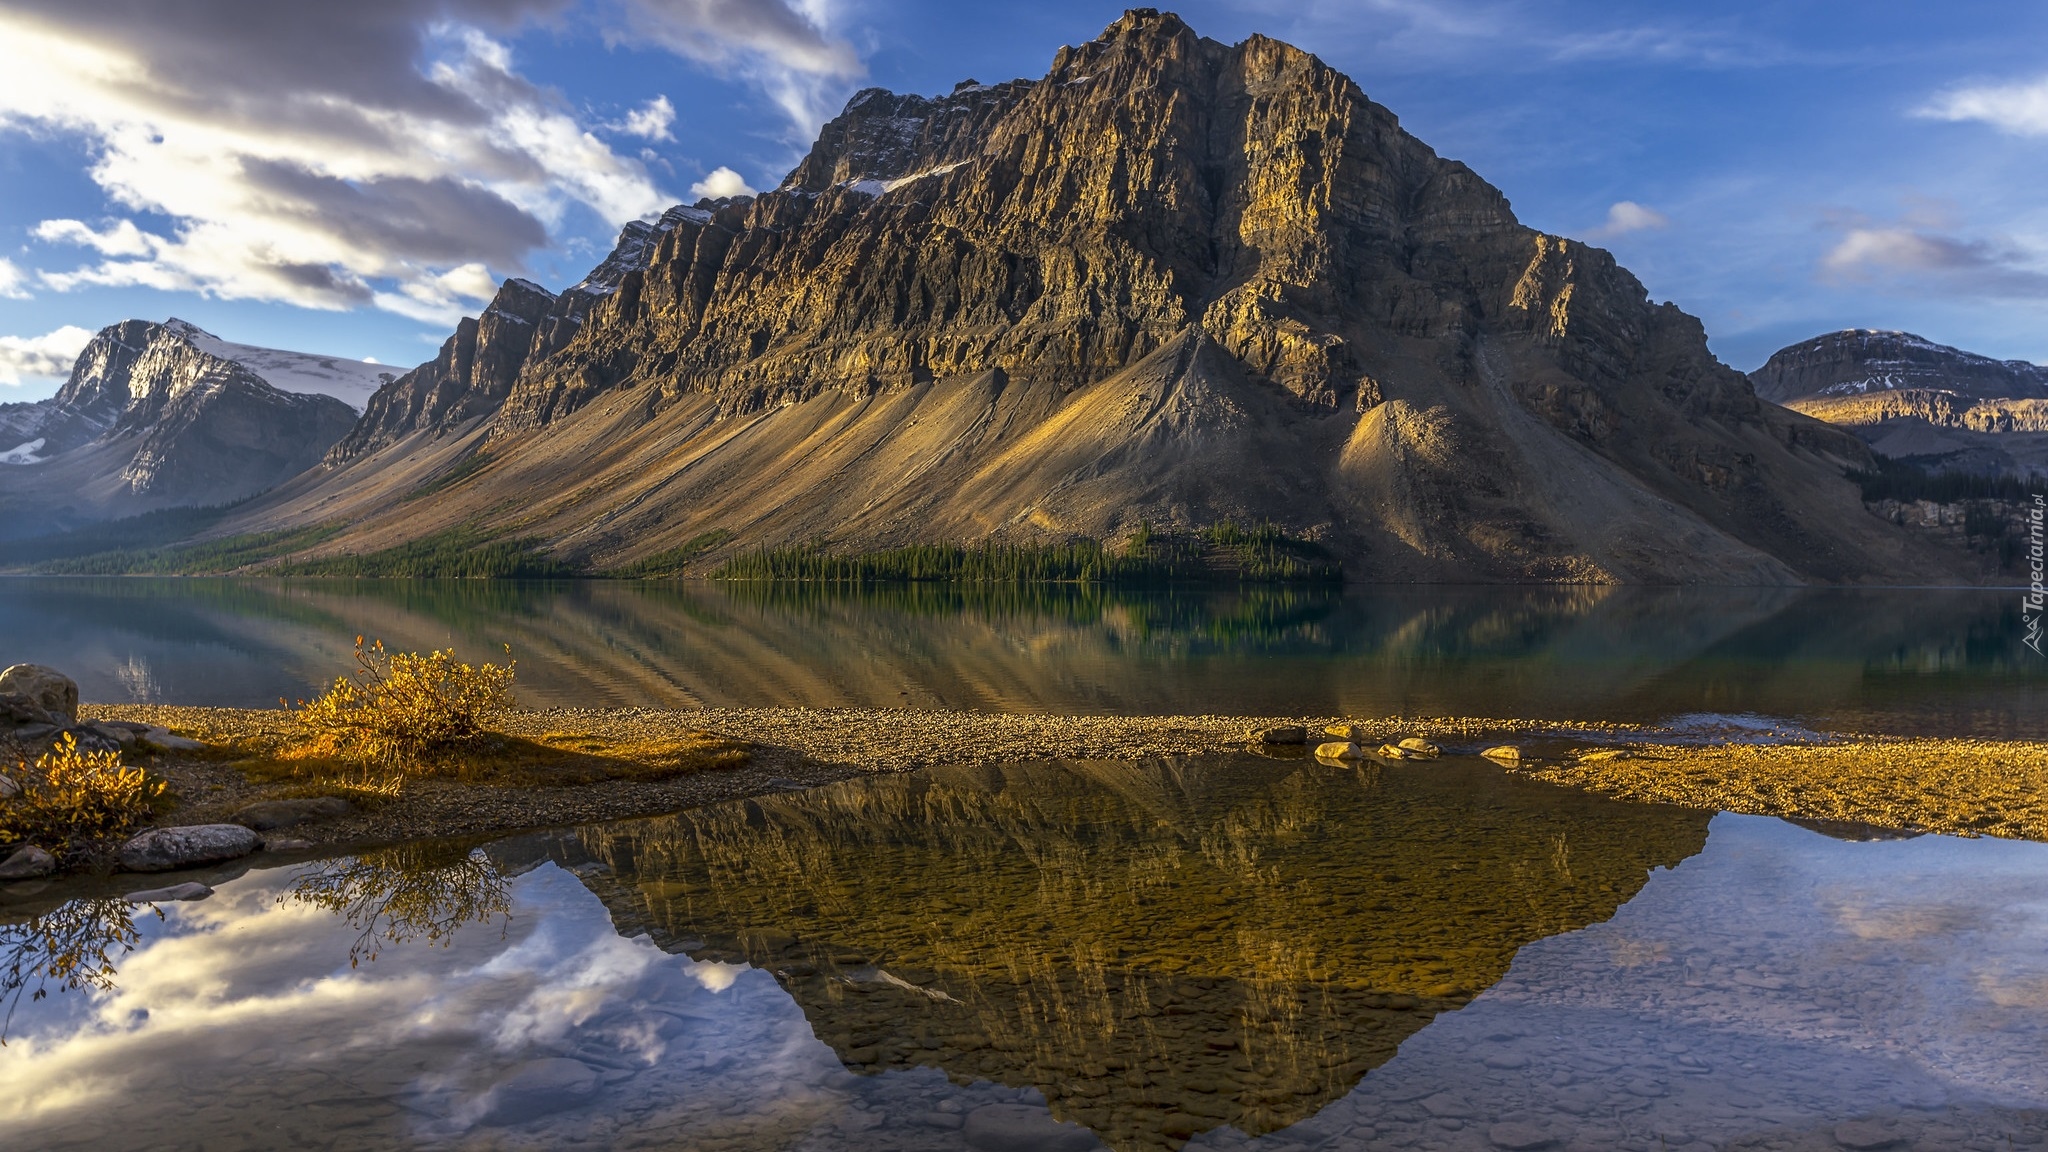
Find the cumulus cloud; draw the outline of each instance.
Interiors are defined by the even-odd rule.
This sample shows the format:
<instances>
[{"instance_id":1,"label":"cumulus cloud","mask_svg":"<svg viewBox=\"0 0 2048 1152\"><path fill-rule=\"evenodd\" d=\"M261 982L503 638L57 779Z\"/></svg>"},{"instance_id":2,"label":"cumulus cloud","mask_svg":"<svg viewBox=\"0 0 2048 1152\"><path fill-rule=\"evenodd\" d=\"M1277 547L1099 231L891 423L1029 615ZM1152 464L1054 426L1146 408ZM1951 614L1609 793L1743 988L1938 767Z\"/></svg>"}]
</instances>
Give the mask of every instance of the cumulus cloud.
<instances>
[{"instance_id":1,"label":"cumulus cloud","mask_svg":"<svg viewBox=\"0 0 2048 1152\"><path fill-rule=\"evenodd\" d=\"M621 133L655 141L665 141L673 139L670 129L676 117L675 108L665 95L659 95L643 107L633 110L616 127Z\"/></svg>"},{"instance_id":2,"label":"cumulus cloud","mask_svg":"<svg viewBox=\"0 0 2048 1152\"><path fill-rule=\"evenodd\" d=\"M850 42L827 31L830 15L827 0L716 0L620 0L623 32L750 82L766 92L789 117L795 133L807 141L836 110L848 84L866 71Z\"/></svg>"},{"instance_id":3,"label":"cumulus cloud","mask_svg":"<svg viewBox=\"0 0 2048 1152\"><path fill-rule=\"evenodd\" d=\"M2048 136L2048 76L2036 80L2001 85L1969 86L1956 88L1937 97L1918 111L1924 117L1955 122L1975 121L1985 123L2015 135Z\"/></svg>"},{"instance_id":4,"label":"cumulus cloud","mask_svg":"<svg viewBox=\"0 0 2048 1152\"><path fill-rule=\"evenodd\" d=\"M516 271L576 204L585 204L615 224L658 211L670 202L638 159L616 155L577 119L559 95L524 80L498 35L560 12L573 0L362 0L346 5L278 4L271 0L210 0L184 5L140 5L121 0L12 0L0 13L0 128L77 133L97 154L90 174L124 215L100 222L47 220L35 232L46 243L79 247L96 259L41 276L49 286L134 285L336 309L372 303L443 322L452 306L478 278L472 267Z\"/></svg>"},{"instance_id":5,"label":"cumulus cloud","mask_svg":"<svg viewBox=\"0 0 2048 1152\"><path fill-rule=\"evenodd\" d=\"M1820 267L1823 279L1839 283L1873 283L1896 282L1905 285L1937 284L1946 291L1986 297L2048 297L2048 272L2042 271L2030 254L2014 245L1962 238L1915 227L1890 224L1869 224L1847 228L1838 242L1823 256Z\"/></svg>"},{"instance_id":6,"label":"cumulus cloud","mask_svg":"<svg viewBox=\"0 0 2048 1152\"><path fill-rule=\"evenodd\" d=\"M19 268L6 258L0 258L0 298L15 299L28 299L30 294L25 287L26 277Z\"/></svg>"},{"instance_id":7,"label":"cumulus cloud","mask_svg":"<svg viewBox=\"0 0 2048 1152\"><path fill-rule=\"evenodd\" d=\"M729 167L720 166L690 186L690 193L693 197L718 199L728 197L757 194L757 190L735 171Z\"/></svg>"},{"instance_id":8,"label":"cumulus cloud","mask_svg":"<svg viewBox=\"0 0 2048 1152\"><path fill-rule=\"evenodd\" d=\"M1610 206L1604 224L1587 232L1588 237L1597 239L1608 238L1645 230L1659 230L1667 227L1670 222L1667 216L1656 210L1632 201L1623 200Z\"/></svg>"},{"instance_id":9,"label":"cumulus cloud","mask_svg":"<svg viewBox=\"0 0 2048 1152\"><path fill-rule=\"evenodd\" d=\"M0 385L19 386L27 379L50 380L67 378L75 360L93 336L92 332L76 326L65 326L40 336L30 337L0 336Z\"/></svg>"}]
</instances>

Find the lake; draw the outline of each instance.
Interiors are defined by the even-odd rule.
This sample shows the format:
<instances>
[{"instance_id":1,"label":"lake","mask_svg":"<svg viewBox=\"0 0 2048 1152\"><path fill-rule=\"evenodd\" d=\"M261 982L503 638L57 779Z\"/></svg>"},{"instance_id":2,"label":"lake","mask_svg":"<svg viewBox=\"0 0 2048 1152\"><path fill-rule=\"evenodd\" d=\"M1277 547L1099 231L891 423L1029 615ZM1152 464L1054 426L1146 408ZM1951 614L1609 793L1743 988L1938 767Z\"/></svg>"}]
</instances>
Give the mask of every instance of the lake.
<instances>
[{"instance_id":1,"label":"lake","mask_svg":"<svg viewBox=\"0 0 2048 1152\"><path fill-rule=\"evenodd\" d=\"M133 936L107 989L20 999L0 1061L0 1149L521 1148L881 1149L982 1152L1196 1149L2010 1149L2048 1140L2048 845L1948 838L1845 840L1779 820L1621 803L1512 778L1472 758L1356 769L1241 755L1126 763L1037 763L868 778L661 817L473 843L427 843L197 874L218 889L208 900L151 907L118 898L135 877L0 892L0 972Z\"/></svg>"},{"instance_id":2,"label":"lake","mask_svg":"<svg viewBox=\"0 0 2048 1152\"><path fill-rule=\"evenodd\" d=\"M1656 722L1693 713L1754 713L1835 731L2048 738L2048 663L2026 647L2017 591L1548 587L1273 588L1147 593L1068 587L982 589L930 586L854 589L715 583L0 578L0 661L48 663L78 678L87 701L264 706L309 695L352 666L350 648L359 633L405 650L452 646L467 659L518 658L520 700L531 705L692 707L793 705L929 708L1091 714L1458 715Z\"/></svg>"}]
</instances>

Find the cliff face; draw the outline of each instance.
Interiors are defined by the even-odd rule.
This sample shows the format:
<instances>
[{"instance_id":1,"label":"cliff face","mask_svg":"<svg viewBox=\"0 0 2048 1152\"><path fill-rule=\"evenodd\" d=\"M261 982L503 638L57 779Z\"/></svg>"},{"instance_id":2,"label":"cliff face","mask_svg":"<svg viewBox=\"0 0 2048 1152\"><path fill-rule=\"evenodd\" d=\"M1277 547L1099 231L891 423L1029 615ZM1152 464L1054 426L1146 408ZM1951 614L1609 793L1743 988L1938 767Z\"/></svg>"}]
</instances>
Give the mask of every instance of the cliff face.
<instances>
[{"instance_id":1,"label":"cliff face","mask_svg":"<svg viewBox=\"0 0 2048 1152\"><path fill-rule=\"evenodd\" d=\"M19 537L61 530L79 523L166 506L227 503L269 489L314 465L356 420L354 410L336 398L279 391L238 362L202 351L185 331L163 324L133 320L103 328L80 355L66 384L52 399L28 407L13 435L41 446L0 467L0 534Z\"/></svg>"},{"instance_id":2,"label":"cliff face","mask_svg":"<svg viewBox=\"0 0 2048 1152\"><path fill-rule=\"evenodd\" d=\"M1759 395L1816 419L1851 430L1881 454L1936 469L2019 476L2048 475L2048 368L2023 361L2001 361L1931 342L1908 333L1852 330L1822 336L1781 349L1751 376Z\"/></svg>"},{"instance_id":3,"label":"cliff face","mask_svg":"<svg viewBox=\"0 0 2048 1152\"><path fill-rule=\"evenodd\" d=\"M587 302L550 305L518 371L477 374L463 329L435 363L390 387L326 473L301 479L272 522L338 498L368 522L347 547L365 547L484 518L594 565L634 559L718 527L739 547L825 535L844 547L995 535L1048 538L1264 518L1324 540L1358 576L1393 579L1838 581L1940 567L1862 509L1840 472L1869 458L1854 437L1760 402L1743 376L1712 359L1697 321L1645 292L1606 252L1521 227L1501 193L1403 131L1394 116L1311 55L1261 36L1232 47L1200 38L1175 16L1137 9L1088 44L1060 50L1043 80L963 85L939 99L860 92L781 186L758 197L699 204L625 236ZM408 487L485 444L495 464L432 502L402 503Z\"/></svg>"}]
</instances>

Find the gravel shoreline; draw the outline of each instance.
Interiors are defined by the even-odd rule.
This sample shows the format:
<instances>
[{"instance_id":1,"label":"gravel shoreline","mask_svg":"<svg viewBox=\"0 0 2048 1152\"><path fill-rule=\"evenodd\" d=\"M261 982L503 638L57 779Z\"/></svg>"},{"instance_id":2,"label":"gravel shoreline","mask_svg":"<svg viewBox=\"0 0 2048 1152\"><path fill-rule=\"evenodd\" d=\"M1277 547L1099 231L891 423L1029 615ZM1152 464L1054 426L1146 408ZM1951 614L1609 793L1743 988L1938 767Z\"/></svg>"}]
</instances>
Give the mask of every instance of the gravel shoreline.
<instances>
[{"instance_id":1,"label":"gravel shoreline","mask_svg":"<svg viewBox=\"0 0 2048 1152\"><path fill-rule=\"evenodd\" d=\"M1377 741L1418 734L1442 746L1445 755L1474 755L1489 744L1518 743L1526 758L1504 769L1622 799L1911 830L2048 839L2048 744L1785 734L1727 740L1597 724L1501 719L1200 716L1057 716L902 710L776 708L687 710L555 708L511 711L496 726L511 736L574 732L623 742L709 731L754 743L747 766L656 781L619 780L554 787L504 787L435 780L411 781L401 794L348 816L293 828L286 834L320 844L369 844L432 836L491 833L657 814L874 773L902 772L939 764L989 764L1056 759L1133 760L1244 751L1253 730L1292 724L1306 725L1313 741L1328 723L1358 723ZM156 765L184 801L166 824L218 822L243 805L287 790L252 783L222 758L165 758ZM86 716L155 723L211 743L247 744L281 738L290 723L284 711L153 706L88 706ZM1307 747L1253 747L1270 755L1309 758Z\"/></svg>"}]
</instances>

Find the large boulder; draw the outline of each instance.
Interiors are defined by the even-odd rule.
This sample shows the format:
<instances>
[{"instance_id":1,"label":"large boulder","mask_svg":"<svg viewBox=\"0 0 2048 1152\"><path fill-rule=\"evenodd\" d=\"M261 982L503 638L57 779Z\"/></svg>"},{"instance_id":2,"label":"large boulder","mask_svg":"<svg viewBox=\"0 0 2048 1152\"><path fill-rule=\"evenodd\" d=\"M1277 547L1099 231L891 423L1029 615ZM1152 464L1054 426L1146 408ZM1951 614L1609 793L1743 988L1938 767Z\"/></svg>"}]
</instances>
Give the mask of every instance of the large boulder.
<instances>
[{"instance_id":1,"label":"large boulder","mask_svg":"<svg viewBox=\"0 0 2048 1152\"><path fill-rule=\"evenodd\" d=\"M68 723L76 721L79 698L78 685L66 675L45 666L30 664L17 664L0 672L0 694L10 694L25 697L36 706Z\"/></svg>"},{"instance_id":2,"label":"large boulder","mask_svg":"<svg viewBox=\"0 0 2048 1152\"><path fill-rule=\"evenodd\" d=\"M119 858L122 869L132 872L160 872L236 859L254 852L261 846L261 838L255 831L237 824L213 824L148 830L134 837L122 847Z\"/></svg>"},{"instance_id":3,"label":"large boulder","mask_svg":"<svg viewBox=\"0 0 2048 1152\"><path fill-rule=\"evenodd\" d=\"M20 848L0 861L0 881L8 881L37 878L49 875L57 870L57 862L51 854L38 847L31 845Z\"/></svg>"}]
</instances>

